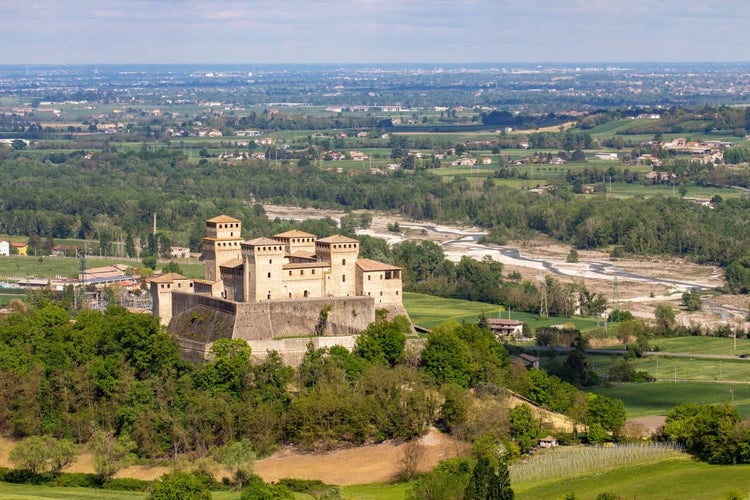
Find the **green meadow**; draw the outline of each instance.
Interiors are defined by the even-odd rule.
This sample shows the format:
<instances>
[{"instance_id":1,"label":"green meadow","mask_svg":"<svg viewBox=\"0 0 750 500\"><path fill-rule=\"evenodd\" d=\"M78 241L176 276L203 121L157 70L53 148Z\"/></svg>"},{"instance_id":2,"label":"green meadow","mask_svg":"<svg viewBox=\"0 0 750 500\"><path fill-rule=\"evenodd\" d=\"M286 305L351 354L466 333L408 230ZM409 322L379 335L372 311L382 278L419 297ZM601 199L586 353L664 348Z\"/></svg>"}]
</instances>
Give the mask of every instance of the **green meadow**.
<instances>
[{"instance_id":1,"label":"green meadow","mask_svg":"<svg viewBox=\"0 0 750 500\"><path fill-rule=\"evenodd\" d=\"M596 327L596 320L581 318L557 318L541 319L536 315L511 311L510 314L500 305L437 297L428 295L409 292L404 292L403 297L403 303L413 323L426 328L432 328L447 320L452 320L457 322L476 323L479 317L483 313L489 318L510 318L526 322L533 329L543 326L570 324L583 331L589 330Z\"/></svg>"},{"instance_id":2,"label":"green meadow","mask_svg":"<svg viewBox=\"0 0 750 500\"><path fill-rule=\"evenodd\" d=\"M704 500L725 498L729 491L739 491L741 496L732 498L746 498L750 490L750 465L718 466L698 462L685 455L680 457L662 460L656 462L616 467L603 471L582 471L574 476L531 485L518 482L512 484L518 500L561 499L573 492L578 500L593 500L601 493L613 493L620 498L647 500L681 499Z\"/></svg>"},{"instance_id":3,"label":"green meadow","mask_svg":"<svg viewBox=\"0 0 750 500\"><path fill-rule=\"evenodd\" d=\"M750 417L750 383L672 382L664 381L647 383L625 384L588 388L587 391L620 399L624 402L628 418L656 415L665 415L680 404L691 403L702 405L709 404L721 404L725 403L734 404L740 414L744 418Z\"/></svg>"}]
</instances>

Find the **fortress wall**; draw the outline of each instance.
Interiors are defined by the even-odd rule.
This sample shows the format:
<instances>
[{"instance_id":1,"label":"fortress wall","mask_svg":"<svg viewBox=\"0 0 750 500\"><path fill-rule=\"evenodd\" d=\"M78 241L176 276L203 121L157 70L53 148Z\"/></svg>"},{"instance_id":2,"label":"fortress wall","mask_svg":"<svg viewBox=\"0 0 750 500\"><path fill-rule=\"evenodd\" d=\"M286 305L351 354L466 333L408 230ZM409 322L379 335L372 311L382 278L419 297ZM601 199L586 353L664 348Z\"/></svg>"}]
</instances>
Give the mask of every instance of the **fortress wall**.
<instances>
[{"instance_id":1,"label":"fortress wall","mask_svg":"<svg viewBox=\"0 0 750 500\"><path fill-rule=\"evenodd\" d=\"M338 298L287 300L281 300L257 303L246 303L236 304L237 310L233 338L242 338L246 340L260 340L278 337L289 337L313 334L320 320L322 311L330 306L326 326L323 335L332 335L336 336L351 335L361 332L375 319L374 301L367 297L338 297Z\"/></svg>"},{"instance_id":2,"label":"fortress wall","mask_svg":"<svg viewBox=\"0 0 750 500\"><path fill-rule=\"evenodd\" d=\"M306 352L308 343L312 342L315 349L337 345L342 346L351 351L356 343L356 336L337 336L335 337L315 337L273 340L253 340L249 341L252 351L252 357L254 361L261 361L266 358L269 351L277 351L285 365L298 366Z\"/></svg>"}]
</instances>

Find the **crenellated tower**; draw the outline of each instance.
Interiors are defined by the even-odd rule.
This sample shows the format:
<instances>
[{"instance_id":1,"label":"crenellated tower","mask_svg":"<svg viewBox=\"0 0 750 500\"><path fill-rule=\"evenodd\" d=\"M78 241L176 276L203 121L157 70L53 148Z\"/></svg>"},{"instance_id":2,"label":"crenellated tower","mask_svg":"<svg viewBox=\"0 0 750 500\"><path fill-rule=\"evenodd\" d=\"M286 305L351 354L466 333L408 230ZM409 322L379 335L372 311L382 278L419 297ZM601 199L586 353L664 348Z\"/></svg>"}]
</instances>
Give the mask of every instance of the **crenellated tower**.
<instances>
[{"instance_id":1,"label":"crenellated tower","mask_svg":"<svg viewBox=\"0 0 750 500\"><path fill-rule=\"evenodd\" d=\"M240 244L243 240L241 236L241 221L225 215L221 215L213 218L206 221L206 237L203 238L203 254L205 270L205 279L214 282L220 280L220 266L225 263L232 260L241 258L241 248Z\"/></svg>"},{"instance_id":2,"label":"crenellated tower","mask_svg":"<svg viewBox=\"0 0 750 500\"><path fill-rule=\"evenodd\" d=\"M266 300L280 299L285 298L282 271L285 251L285 247L282 242L266 238L258 238L241 243L241 252L244 269L244 293L243 302L258 302Z\"/></svg>"},{"instance_id":3,"label":"crenellated tower","mask_svg":"<svg viewBox=\"0 0 750 500\"><path fill-rule=\"evenodd\" d=\"M324 284L325 294L329 296L340 297L356 295L356 265L359 249L359 244L358 240L339 235L316 240L316 254L319 260L330 264L330 272Z\"/></svg>"}]
</instances>

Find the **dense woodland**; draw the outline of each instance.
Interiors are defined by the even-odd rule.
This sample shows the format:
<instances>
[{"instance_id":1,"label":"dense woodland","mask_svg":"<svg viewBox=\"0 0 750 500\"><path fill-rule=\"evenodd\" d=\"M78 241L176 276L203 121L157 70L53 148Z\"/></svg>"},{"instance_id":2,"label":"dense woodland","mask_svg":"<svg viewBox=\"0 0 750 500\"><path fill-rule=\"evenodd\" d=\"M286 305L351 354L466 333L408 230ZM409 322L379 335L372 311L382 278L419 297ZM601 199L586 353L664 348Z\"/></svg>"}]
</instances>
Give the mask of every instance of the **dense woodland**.
<instances>
[{"instance_id":1,"label":"dense woodland","mask_svg":"<svg viewBox=\"0 0 750 500\"><path fill-rule=\"evenodd\" d=\"M87 443L100 431L131 438L140 457L167 458L178 455L203 456L215 447L247 439L261 455L286 442L308 449L324 449L344 443L361 444L393 439L401 442L423 435L432 424L470 441L490 433L496 442L507 441L522 452L535 445L540 429L533 419L521 430L521 419L531 417L506 411L502 405L503 387L514 389L530 399L587 424L597 423L615 434L625 421L622 403L599 396L585 396L572 385L542 371L529 371L511 362L507 352L490 331L475 325L444 324L429 335L420 353L407 345L408 321L402 317L375 322L358 337L353 353L343 348L310 349L296 370L282 364L278 355L272 352L264 362L251 362L249 346L242 340L217 340L212 349L213 359L196 366L180 360L176 344L151 315L133 314L116 305L104 312L82 312L72 321L62 305L38 295L29 310L15 312L0 322L0 388L5 396L0 404L0 433L16 437L46 435ZM484 403L473 404L471 387ZM617 413L603 416L601 404ZM582 365L570 362L569 370Z\"/></svg>"}]
</instances>

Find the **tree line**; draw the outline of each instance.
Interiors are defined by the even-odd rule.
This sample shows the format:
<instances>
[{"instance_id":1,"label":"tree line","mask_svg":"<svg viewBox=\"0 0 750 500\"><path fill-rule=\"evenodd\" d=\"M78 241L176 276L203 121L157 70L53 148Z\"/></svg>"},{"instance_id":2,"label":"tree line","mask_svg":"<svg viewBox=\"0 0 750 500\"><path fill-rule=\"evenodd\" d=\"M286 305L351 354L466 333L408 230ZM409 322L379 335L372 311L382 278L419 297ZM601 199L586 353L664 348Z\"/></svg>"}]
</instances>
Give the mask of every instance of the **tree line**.
<instances>
[{"instance_id":1,"label":"tree line","mask_svg":"<svg viewBox=\"0 0 750 500\"><path fill-rule=\"evenodd\" d=\"M256 235L268 235L274 228L259 208L246 201L351 209L396 210L417 220L473 224L489 230L488 242L500 243L538 231L580 249L619 246L628 252L642 255L671 254L684 256L701 263L728 267L736 262L740 267L750 245L750 229L744 222L749 205L747 198L717 200L711 208L673 197L610 199L605 196L577 197L567 187L559 187L550 194L541 196L499 185L488 179L480 187L472 187L467 179L457 178L447 182L423 169L383 176L368 175L345 176L311 167L275 166L263 161L248 161L234 165L192 164L179 152L159 150L121 153L104 151L89 158L72 153L63 164L4 152L0 158L0 219L4 232L53 238L84 237L108 241L123 240L127 234L145 240L156 212L160 227L174 244L189 245L198 252L205 220L219 213L229 213L247 222L245 227ZM750 182L747 172L733 173L718 168L703 172L702 183ZM742 290L747 283L742 272L728 284L732 290Z\"/></svg>"}]
</instances>

